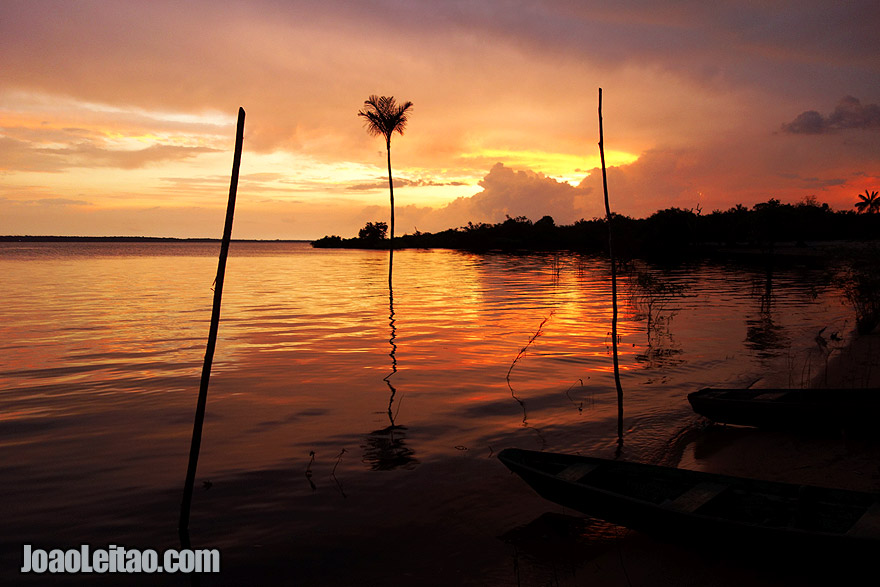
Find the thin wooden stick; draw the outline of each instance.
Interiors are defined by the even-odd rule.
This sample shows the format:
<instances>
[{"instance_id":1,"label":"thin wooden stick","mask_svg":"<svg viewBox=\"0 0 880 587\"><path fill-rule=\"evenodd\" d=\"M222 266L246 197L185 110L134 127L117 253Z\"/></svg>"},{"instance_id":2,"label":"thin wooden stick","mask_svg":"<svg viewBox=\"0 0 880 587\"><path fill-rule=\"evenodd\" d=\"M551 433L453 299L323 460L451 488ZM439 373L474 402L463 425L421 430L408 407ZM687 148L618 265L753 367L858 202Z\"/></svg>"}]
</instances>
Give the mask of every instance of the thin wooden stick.
<instances>
[{"instance_id":1,"label":"thin wooden stick","mask_svg":"<svg viewBox=\"0 0 880 587\"><path fill-rule=\"evenodd\" d=\"M196 410L187 472L179 522L179 531L183 533L187 532L194 484L198 460L205 413L209 380L219 326L221 302L227 256L230 243L238 181L243 139L245 112L241 107L238 114L235 148L228 202L214 291L211 321L201 377L199 393Z\"/></svg>"},{"instance_id":2,"label":"thin wooden stick","mask_svg":"<svg viewBox=\"0 0 880 587\"><path fill-rule=\"evenodd\" d=\"M612 228L612 217L609 203L606 168L604 153L604 141L602 111L602 89L599 87L599 103L598 107L599 127L599 146L602 171L605 209L608 228L609 250L611 265L612 289L612 332L613 366L618 402L618 441L622 443L623 435L623 392L620 377L619 368L617 324L618 320L616 265L613 245Z\"/></svg>"}]
</instances>

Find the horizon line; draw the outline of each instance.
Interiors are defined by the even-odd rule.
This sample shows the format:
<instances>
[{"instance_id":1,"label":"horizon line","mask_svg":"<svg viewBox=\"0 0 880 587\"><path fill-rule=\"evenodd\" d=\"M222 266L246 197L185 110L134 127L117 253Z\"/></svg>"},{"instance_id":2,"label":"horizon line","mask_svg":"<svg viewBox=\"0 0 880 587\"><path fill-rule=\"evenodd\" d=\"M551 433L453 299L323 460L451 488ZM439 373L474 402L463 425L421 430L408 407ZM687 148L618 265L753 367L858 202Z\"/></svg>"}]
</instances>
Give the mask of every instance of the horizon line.
<instances>
[{"instance_id":1,"label":"horizon line","mask_svg":"<svg viewBox=\"0 0 880 587\"><path fill-rule=\"evenodd\" d=\"M0 235L0 242L31 241L57 241L68 240L91 241L180 241L203 242L221 242L222 238L208 237L172 237L150 236L100 236L78 235ZM232 238L233 242L310 242L316 239L296 239L284 238L270 239L248 238Z\"/></svg>"}]
</instances>

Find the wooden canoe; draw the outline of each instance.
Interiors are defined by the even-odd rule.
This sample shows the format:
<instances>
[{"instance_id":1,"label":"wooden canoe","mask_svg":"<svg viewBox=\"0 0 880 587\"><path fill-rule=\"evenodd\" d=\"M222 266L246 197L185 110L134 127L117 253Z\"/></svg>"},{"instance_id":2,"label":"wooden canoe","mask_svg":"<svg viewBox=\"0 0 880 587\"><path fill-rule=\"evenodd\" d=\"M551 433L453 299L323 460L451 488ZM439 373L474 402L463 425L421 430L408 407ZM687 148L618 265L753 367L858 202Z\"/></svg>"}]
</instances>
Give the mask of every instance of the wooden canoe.
<instances>
[{"instance_id":1,"label":"wooden canoe","mask_svg":"<svg viewBox=\"0 0 880 587\"><path fill-rule=\"evenodd\" d=\"M880 389L734 389L706 388L688 395L688 400L695 412L715 422L769 428L789 428L811 430L838 430L842 428L851 428L863 430L880 429Z\"/></svg>"},{"instance_id":2,"label":"wooden canoe","mask_svg":"<svg viewBox=\"0 0 880 587\"><path fill-rule=\"evenodd\" d=\"M563 454L530 451L510 448L499 453L499 459L544 498L587 515L663 538L687 541L735 542L739 544L801 547L838 548L851 553L873 551L880 547L880 494L758 480L666 467Z\"/></svg>"}]
</instances>

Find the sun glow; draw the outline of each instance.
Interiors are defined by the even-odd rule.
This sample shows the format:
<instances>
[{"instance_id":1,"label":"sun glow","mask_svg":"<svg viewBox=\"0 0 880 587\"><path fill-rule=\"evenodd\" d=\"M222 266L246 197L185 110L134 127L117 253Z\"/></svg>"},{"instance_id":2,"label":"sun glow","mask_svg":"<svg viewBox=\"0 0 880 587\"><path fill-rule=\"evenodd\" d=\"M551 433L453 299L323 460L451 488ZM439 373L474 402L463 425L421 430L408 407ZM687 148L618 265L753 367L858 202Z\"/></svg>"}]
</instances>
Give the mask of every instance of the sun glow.
<instances>
[{"instance_id":1,"label":"sun glow","mask_svg":"<svg viewBox=\"0 0 880 587\"><path fill-rule=\"evenodd\" d=\"M584 155L528 150L480 149L473 152L460 155L461 159L470 160L500 162L510 167L523 168L551 177L559 181L577 185L591 169L599 167L601 163L598 153L594 155ZM622 151L606 151L606 166L615 166L631 164L638 159L638 155Z\"/></svg>"}]
</instances>

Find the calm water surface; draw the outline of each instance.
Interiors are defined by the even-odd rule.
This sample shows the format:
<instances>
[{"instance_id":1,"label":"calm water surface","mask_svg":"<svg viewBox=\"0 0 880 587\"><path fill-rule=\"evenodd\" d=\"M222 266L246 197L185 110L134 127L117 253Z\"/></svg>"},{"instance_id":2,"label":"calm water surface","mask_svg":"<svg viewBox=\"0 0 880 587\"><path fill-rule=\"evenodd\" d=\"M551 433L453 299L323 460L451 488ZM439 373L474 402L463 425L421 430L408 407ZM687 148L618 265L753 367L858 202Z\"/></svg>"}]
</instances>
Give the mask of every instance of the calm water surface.
<instances>
[{"instance_id":1,"label":"calm water surface","mask_svg":"<svg viewBox=\"0 0 880 587\"><path fill-rule=\"evenodd\" d=\"M233 243L228 264L220 332L212 375L191 528L194 544L223 549L225 578L258 577L257 585L282 576L302 584L368 584L395 577L399 584L514 584L526 568L510 536L548 509L493 457L507 445L612 457L617 449L616 398L611 370L609 274L606 260L575 255L480 255L440 250L395 252L393 290L389 292L387 251L312 250L307 244ZM177 516L210 311L219 244L0 243L0 431L3 573L18 569L23 541L48 547L118 544L141 548L175 546ZM620 358L626 401L623 458L675 464L676 438L696 423L684 396L702 386L807 385L829 355L814 339L837 332L844 343L854 323L832 271L792 267L768 273L759 267L697 263L667 271L638 262L625 269L621 284Z\"/></svg>"}]
</instances>

